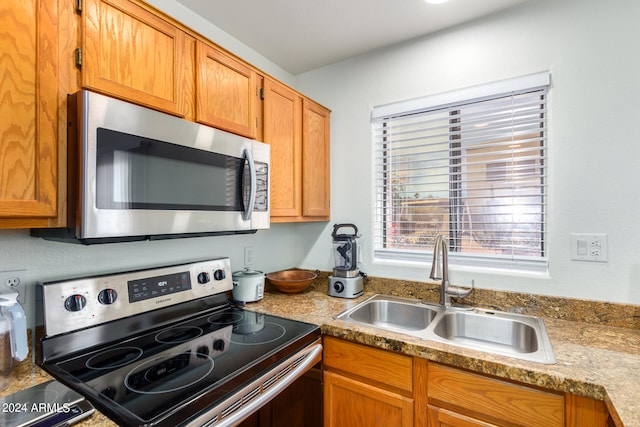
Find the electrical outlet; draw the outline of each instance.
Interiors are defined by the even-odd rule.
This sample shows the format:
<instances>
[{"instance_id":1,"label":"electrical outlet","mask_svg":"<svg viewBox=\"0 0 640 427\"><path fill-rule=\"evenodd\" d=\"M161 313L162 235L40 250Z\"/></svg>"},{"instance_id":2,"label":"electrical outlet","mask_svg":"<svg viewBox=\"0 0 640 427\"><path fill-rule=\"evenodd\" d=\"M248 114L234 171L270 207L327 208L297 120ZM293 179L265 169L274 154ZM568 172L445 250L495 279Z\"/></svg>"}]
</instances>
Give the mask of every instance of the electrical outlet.
<instances>
[{"instance_id":1,"label":"electrical outlet","mask_svg":"<svg viewBox=\"0 0 640 427\"><path fill-rule=\"evenodd\" d=\"M0 294L5 293L10 291L19 292L18 301L22 304L24 304L26 295L26 275L27 271L23 269L22 270L18 270L0 271Z\"/></svg>"},{"instance_id":2,"label":"electrical outlet","mask_svg":"<svg viewBox=\"0 0 640 427\"><path fill-rule=\"evenodd\" d=\"M607 250L607 234L586 234L571 233L571 259L579 261L606 262L608 261Z\"/></svg>"},{"instance_id":3,"label":"electrical outlet","mask_svg":"<svg viewBox=\"0 0 640 427\"><path fill-rule=\"evenodd\" d=\"M254 261L254 247L250 246L244 248L244 265L245 267L249 267L253 265Z\"/></svg>"}]
</instances>

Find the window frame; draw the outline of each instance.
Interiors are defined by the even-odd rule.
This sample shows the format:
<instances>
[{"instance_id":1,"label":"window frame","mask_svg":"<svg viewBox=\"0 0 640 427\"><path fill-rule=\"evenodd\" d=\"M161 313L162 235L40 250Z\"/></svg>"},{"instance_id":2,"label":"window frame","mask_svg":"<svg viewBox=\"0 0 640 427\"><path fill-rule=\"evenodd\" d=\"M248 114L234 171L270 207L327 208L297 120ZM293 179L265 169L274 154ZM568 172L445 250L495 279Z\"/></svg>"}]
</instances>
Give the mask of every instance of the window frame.
<instances>
[{"instance_id":1,"label":"window frame","mask_svg":"<svg viewBox=\"0 0 640 427\"><path fill-rule=\"evenodd\" d=\"M378 230L384 222L384 206L379 205L379 195L377 190L378 170L379 165L377 158L379 147L376 138L376 124L388 118L441 109L448 109L474 102L480 102L535 91L543 90L545 105L549 104L550 72L543 72L425 97L374 107L372 114L372 139L374 143L373 192L373 251L374 261L391 260L413 262L429 262L433 252L429 250L395 249L387 249L382 239L388 238L384 230ZM450 252L450 264L468 267L479 267L522 272L548 272L548 254L547 211L545 207L548 196L548 190L544 189L548 185L547 174L543 173L541 177L542 198L541 243L541 256L488 256L480 254L459 252ZM542 149L548 151L548 127L541 138L544 144ZM452 174L452 168L459 168L463 166L455 162L449 165L449 179ZM456 123L450 121L450 136ZM548 107L547 112L541 122L548 122ZM544 169L548 168L547 160L544 159ZM461 192L461 188L450 190ZM448 155L451 163L452 156Z\"/></svg>"}]
</instances>

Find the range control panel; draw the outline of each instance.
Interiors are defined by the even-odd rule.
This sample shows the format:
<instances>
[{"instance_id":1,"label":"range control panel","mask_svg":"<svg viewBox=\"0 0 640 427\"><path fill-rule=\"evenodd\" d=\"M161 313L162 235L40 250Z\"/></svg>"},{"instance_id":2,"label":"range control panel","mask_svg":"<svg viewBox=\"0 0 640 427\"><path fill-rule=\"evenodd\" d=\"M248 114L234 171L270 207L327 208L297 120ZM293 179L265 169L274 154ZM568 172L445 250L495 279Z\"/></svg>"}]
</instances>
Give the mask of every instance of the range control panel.
<instances>
[{"instance_id":1,"label":"range control panel","mask_svg":"<svg viewBox=\"0 0 640 427\"><path fill-rule=\"evenodd\" d=\"M184 302L201 298L231 290L233 286L230 262L228 257L185 264L93 277L45 283L41 284L41 293L45 336L51 336L61 334Z\"/></svg>"}]
</instances>

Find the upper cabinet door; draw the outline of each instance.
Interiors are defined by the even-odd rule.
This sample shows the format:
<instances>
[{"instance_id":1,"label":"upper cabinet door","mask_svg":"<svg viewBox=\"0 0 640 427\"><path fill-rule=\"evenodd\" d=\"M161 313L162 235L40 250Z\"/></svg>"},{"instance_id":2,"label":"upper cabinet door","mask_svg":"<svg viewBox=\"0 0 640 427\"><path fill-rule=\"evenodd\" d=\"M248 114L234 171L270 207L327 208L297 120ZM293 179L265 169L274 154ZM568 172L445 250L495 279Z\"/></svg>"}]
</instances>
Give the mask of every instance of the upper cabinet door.
<instances>
[{"instance_id":1,"label":"upper cabinet door","mask_svg":"<svg viewBox=\"0 0 640 427\"><path fill-rule=\"evenodd\" d=\"M195 58L195 39L149 11L127 0L85 0L83 11L82 83L84 87L180 116L186 117L193 116L194 93L193 70Z\"/></svg>"},{"instance_id":2,"label":"upper cabinet door","mask_svg":"<svg viewBox=\"0 0 640 427\"><path fill-rule=\"evenodd\" d=\"M221 51L198 40L196 52L196 99L196 120L201 123L209 125L251 138L255 138L257 125L256 90L257 75L255 71L248 66L232 58Z\"/></svg>"},{"instance_id":3,"label":"upper cabinet door","mask_svg":"<svg viewBox=\"0 0 640 427\"><path fill-rule=\"evenodd\" d=\"M57 0L5 0L0 3L0 67L2 74L0 81L0 169L0 228L11 228L37 226L45 226L57 217L58 199L58 147L57 140L58 122L57 107L58 73Z\"/></svg>"},{"instance_id":4,"label":"upper cabinet door","mask_svg":"<svg viewBox=\"0 0 640 427\"><path fill-rule=\"evenodd\" d=\"M264 84L264 102L263 106L264 122L264 141L271 146L271 162L270 211L272 217L299 217L302 213L302 189L301 182L302 160L302 98L294 91L266 77Z\"/></svg>"},{"instance_id":5,"label":"upper cabinet door","mask_svg":"<svg viewBox=\"0 0 640 427\"><path fill-rule=\"evenodd\" d=\"M303 216L312 217L328 219L330 215L330 111L314 102L304 98L303 105L303 174L302 178L303 186Z\"/></svg>"}]
</instances>

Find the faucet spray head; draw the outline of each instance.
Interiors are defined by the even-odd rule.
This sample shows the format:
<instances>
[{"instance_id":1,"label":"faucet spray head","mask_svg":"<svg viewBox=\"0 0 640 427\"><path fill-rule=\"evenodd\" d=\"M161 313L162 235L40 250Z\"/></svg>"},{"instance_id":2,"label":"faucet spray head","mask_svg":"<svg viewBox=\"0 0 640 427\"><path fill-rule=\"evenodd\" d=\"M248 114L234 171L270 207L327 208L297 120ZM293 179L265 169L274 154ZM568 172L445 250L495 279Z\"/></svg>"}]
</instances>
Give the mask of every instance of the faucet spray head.
<instances>
[{"instance_id":1,"label":"faucet spray head","mask_svg":"<svg viewBox=\"0 0 640 427\"><path fill-rule=\"evenodd\" d=\"M434 244L432 266L431 271L429 277L434 280L441 280L443 275L441 262L442 250L442 246L443 240L442 235L439 234L436 238Z\"/></svg>"}]
</instances>

